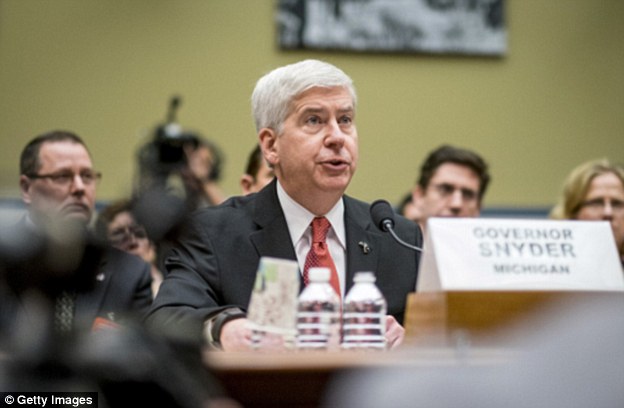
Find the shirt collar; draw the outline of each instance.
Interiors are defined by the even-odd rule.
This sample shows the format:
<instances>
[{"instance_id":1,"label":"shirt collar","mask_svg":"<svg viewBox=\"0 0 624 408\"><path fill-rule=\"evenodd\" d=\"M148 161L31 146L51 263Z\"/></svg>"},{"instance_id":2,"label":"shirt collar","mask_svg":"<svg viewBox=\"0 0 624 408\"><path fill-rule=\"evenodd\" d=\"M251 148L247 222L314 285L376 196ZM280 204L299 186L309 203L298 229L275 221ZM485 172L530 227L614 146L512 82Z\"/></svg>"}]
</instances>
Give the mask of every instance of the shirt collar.
<instances>
[{"instance_id":1,"label":"shirt collar","mask_svg":"<svg viewBox=\"0 0 624 408\"><path fill-rule=\"evenodd\" d=\"M304 235L311 223L315 215L302 206L289 196L277 180L277 195L285 217L294 247ZM330 211L324 215L329 221L336 237L341 246L346 250L346 236L344 222L344 203L341 198Z\"/></svg>"}]
</instances>

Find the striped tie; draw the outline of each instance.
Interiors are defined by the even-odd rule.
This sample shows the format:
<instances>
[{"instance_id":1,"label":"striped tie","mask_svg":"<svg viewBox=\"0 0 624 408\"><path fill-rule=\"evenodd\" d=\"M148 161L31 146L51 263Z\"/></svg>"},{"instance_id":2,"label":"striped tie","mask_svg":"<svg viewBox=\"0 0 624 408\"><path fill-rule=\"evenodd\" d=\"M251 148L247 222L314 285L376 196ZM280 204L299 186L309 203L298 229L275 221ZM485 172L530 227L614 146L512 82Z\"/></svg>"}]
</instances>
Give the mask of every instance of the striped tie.
<instances>
[{"instance_id":1,"label":"striped tie","mask_svg":"<svg viewBox=\"0 0 624 408\"><path fill-rule=\"evenodd\" d=\"M54 328L57 333L64 334L71 332L73 324L75 307L75 293L68 291L62 291L60 295L56 298L54 320Z\"/></svg>"},{"instance_id":2,"label":"striped tie","mask_svg":"<svg viewBox=\"0 0 624 408\"><path fill-rule=\"evenodd\" d=\"M330 254L326 239L327 234L331 226L328 220L324 217L315 217L311 223L313 240L312 238L312 244L305 260L303 277L305 286L309 283L309 279L308 272L311 267L326 267L331 270L330 283L340 298L341 296L340 286L336 268Z\"/></svg>"}]
</instances>

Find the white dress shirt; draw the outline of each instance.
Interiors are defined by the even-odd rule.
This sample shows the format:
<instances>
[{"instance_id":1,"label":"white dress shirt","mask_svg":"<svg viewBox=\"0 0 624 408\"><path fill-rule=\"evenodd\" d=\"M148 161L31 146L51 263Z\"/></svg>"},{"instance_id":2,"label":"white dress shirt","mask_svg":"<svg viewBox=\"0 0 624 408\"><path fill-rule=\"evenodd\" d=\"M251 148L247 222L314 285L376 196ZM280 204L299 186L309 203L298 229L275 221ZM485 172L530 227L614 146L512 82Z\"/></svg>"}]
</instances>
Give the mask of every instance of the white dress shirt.
<instances>
[{"instance_id":1,"label":"white dress shirt","mask_svg":"<svg viewBox=\"0 0 624 408\"><path fill-rule=\"evenodd\" d=\"M300 273L303 273L305 261L312 244L312 235L311 222L316 216L294 200L287 194L278 181L277 184L277 193L279 202L285 216L286 221L299 264ZM341 297L344 297L346 274L346 233L344 223L344 203L341 198L336 204L325 216L331 224L326 240L329 247L330 253L335 265L339 280L341 293Z\"/></svg>"}]
</instances>

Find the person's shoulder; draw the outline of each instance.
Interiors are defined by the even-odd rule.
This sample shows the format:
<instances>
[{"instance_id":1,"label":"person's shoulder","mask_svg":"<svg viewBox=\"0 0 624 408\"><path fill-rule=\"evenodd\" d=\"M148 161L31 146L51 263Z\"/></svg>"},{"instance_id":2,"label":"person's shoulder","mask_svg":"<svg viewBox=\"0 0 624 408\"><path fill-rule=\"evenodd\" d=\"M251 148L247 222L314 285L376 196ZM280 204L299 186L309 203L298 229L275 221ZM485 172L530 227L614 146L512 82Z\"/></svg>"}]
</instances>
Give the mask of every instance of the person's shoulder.
<instances>
[{"instance_id":1,"label":"person's shoulder","mask_svg":"<svg viewBox=\"0 0 624 408\"><path fill-rule=\"evenodd\" d=\"M209 222L213 223L222 220L226 221L235 217L239 217L253 212L255 197L251 196L236 196L230 197L220 204L219 205L206 207L196 210L192 215L192 219L201 222Z\"/></svg>"},{"instance_id":2,"label":"person's shoulder","mask_svg":"<svg viewBox=\"0 0 624 408\"><path fill-rule=\"evenodd\" d=\"M349 196L345 195L344 197L345 207L351 217L358 219L371 219L370 208L372 204ZM410 220L395 212L394 215L394 219L395 229L403 231L412 231L412 233L419 231L418 224Z\"/></svg>"},{"instance_id":3,"label":"person's shoulder","mask_svg":"<svg viewBox=\"0 0 624 408\"><path fill-rule=\"evenodd\" d=\"M279 205L275 191L275 188L265 188L259 192L246 195L236 196L229 197L226 201L216 206L208 207L200 209L193 214L194 221L201 224L209 223L213 226L219 224L229 224L233 222L241 222L246 219L264 218L276 213Z\"/></svg>"},{"instance_id":4,"label":"person's shoulder","mask_svg":"<svg viewBox=\"0 0 624 408\"><path fill-rule=\"evenodd\" d=\"M245 209L254 203L257 198L257 193L247 195L231 196L219 205L205 208L208 210L221 211L228 212L228 211Z\"/></svg>"},{"instance_id":5,"label":"person's shoulder","mask_svg":"<svg viewBox=\"0 0 624 408\"><path fill-rule=\"evenodd\" d=\"M131 254L113 247L109 246L104 249L103 262L104 267L108 269L109 273L116 275L124 275L124 277L129 279L133 276L137 278L142 278L145 274L149 275L149 271L150 265L137 255Z\"/></svg>"},{"instance_id":6,"label":"person's shoulder","mask_svg":"<svg viewBox=\"0 0 624 408\"><path fill-rule=\"evenodd\" d=\"M364 201L344 194L343 199L345 206L346 211L362 216L366 215L370 215L370 203Z\"/></svg>"},{"instance_id":7,"label":"person's shoulder","mask_svg":"<svg viewBox=\"0 0 624 408\"><path fill-rule=\"evenodd\" d=\"M395 220L395 228L410 230L416 230L420 231L420 227L419 227L418 223L412 220L408 219L401 215L397 213L395 213L394 222Z\"/></svg>"}]
</instances>

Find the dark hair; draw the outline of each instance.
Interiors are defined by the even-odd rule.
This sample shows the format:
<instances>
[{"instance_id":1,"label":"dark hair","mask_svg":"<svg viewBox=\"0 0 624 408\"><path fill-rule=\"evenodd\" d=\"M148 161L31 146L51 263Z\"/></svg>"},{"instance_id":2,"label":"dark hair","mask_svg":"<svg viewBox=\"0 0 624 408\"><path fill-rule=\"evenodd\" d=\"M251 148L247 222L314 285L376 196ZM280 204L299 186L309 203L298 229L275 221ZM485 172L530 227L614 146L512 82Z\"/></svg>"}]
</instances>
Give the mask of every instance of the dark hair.
<instances>
[{"instance_id":1,"label":"dark hair","mask_svg":"<svg viewBox=\"0 0 624 408\"><path fill-rule=\"evenodd\" d=\"M250 154L249 154L245 171L245 174L252 176L254 180L255 180L261 167L263 156L262 152L259 145L256 145Z\"/></svg>"},{"instance_id":2,"label":"dark hair","mask_svg":"<svg viewBox=\"0 0 624 408\"><path fill-rule=\"evenodd\" d=\"M396 212L400 214L401 215L405 215L405 209L408 204L412 203L412 192L410 191L403 196L396 207Z\"/></svg>"},{"instance_id":3,"label":"dark hair","mask_svg":"<svg viewBox=\"0 0 624 408\"><path fill-rule=\"evenodd\" d=\"M446 163L453 163L459 165L468 167L476 173L480 180L479 195L479 201L484 196L490 181L490 176L488 172L488 166L481 156L474 152L469 150L448 145L443 145L430 153L422 165L418 181L418 185L424 190L427 188L437 169L442 165Z\"/></svg>"},{"instance_id":4,"label":"dark hair","mask_svg":"<svg viewBox=\"0 0 624 408\"><path fill-rule=\"evenodd\" d=\"M26 145L21 154L20 161L20 174L23 175L35 174L39 169L41 165L39 155L41 147L44 143L51 142L57 142L68 141L82 145L88 150L83 140L77 135L71 132L62 130L55 130L37 136Z\"/></svg>"},{"instance_id":5,"label":"dark hair","mask_svg":"<svg viewBox=\"0 0 624 408\"><path fill-rule=\"evenodd\" d=\"M94 225L95 234L102 242L106 242L107 240L108 225L112 222L117 215L123 212L132 212L133 204L131 200L125 199L119 200L109 204L100 211Z\"/></svg>"}]
</instances>

